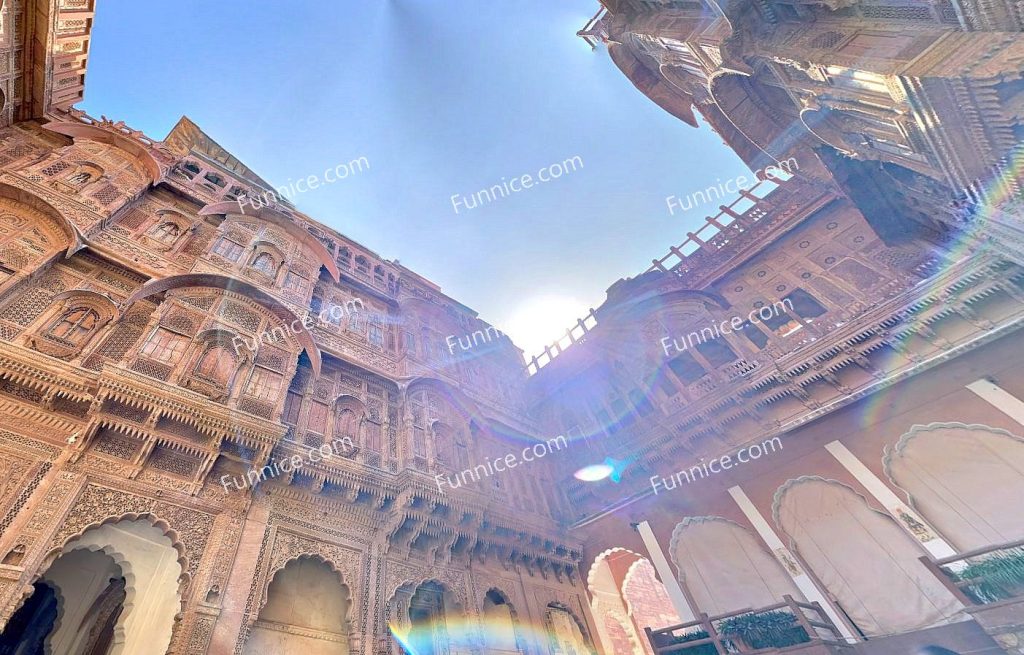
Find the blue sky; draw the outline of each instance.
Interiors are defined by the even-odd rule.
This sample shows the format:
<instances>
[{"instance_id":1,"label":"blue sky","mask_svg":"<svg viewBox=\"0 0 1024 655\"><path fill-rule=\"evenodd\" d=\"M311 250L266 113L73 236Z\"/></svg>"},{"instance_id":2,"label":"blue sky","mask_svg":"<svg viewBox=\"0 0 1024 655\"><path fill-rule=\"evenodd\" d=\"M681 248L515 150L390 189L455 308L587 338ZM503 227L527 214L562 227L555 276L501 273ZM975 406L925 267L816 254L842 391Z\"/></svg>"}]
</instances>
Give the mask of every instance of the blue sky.
<instances>
[{"instance_id":1,"label":"blue sky","mask_svg":"<svg viewBox=\"0 0 1024 655\"><path fill-rule=\"evenodd\" d=\"M575 34L598 8L597 0L393 0L269 3L223 3L189 0L99 0L97 9L83 107L162 139L183 113L270 183L278 186L364 156L371 170L297 196L296 207L389 259L398 259L505 332L530 356L557 337L591 306L599 306L613 281L640 273L703 220L700 208L669 215L664 197L683 195L745 172L745 167L709 128L694 129L669 116L639 93L601 50L593 51ZM450 196L465 195L578 155L584 167L555 180L456 215Z\"/></svg>"}]
</instances>

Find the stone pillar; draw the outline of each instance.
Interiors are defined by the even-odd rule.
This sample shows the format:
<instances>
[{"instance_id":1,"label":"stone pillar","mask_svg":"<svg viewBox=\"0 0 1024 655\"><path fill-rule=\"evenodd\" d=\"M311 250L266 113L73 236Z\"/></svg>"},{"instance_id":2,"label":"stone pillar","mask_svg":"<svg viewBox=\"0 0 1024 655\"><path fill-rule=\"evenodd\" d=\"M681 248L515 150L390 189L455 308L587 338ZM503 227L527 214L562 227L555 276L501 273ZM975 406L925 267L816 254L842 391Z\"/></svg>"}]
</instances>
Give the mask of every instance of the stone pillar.
<instances>
[{"instance_id":1,"label":"stone pillar","mask_svg":"<svg viewBox=\"0 0 1024 655\"><path fill-rule=\"evenodd\" d=\"M781 539L739 486L729 488L729 493L767 546L806 598L812 602L818 602L845 639L852 644L856 640L852 628L823 592L819 582L813 579L808 572L804 570L793 553L785 546Z\"/></svg>"},{"instance_id":2,"label":"stone pillar","mask_svg":"<svg viewBox=\"0 0 1024 655\"><path fill-rule=\"evenodd\" d=\"M834 441L825 445L826 450L860 483L914 540L919 542L936 560L956 555L957 551L913 509L899 498L890 488L839 441Z\"/></svg>"},{"instance_id":3,"label":"stone pillar","mask_svg":"<svg viewBox=\"0 0 1024 655\"><path fill-rule=\"evenodd\" d=\"M266 502L258 502L255 497L250 505L242 527L242 531L227 585L223 593L224 597L221 612L214 629L208 655L233 655L236 643L248 617L246 613L248 600L252 586L260 584L257 572L269 516L269 508ZM258 611L258 606L253 606L250 611Z\"/></svg>"},{"instance_id":4,"label":"stone pillar","mask_svg":"<svg viewBox=\"0 0 1024 655\"><path fill-rule=\"evenodd\" d=\"M385 619L386 606L388 598L384 597L387 591L384 587L384 547L377 543L372 543L366 553L366 561L365 572L368 578L363 586L365 593L369 594L366 602L367 612L363 619L363 630L366 636L362 644L362 655L376 655L380 652L379 645L389 643L391 639Z\"/></svg>"},{"instance_id":5,"label":"stone pillar","mask_svg":"<svg viewBox=\"0 0 1024 655\"><path fill-rule=\"evenodd\" d=\"M990 380L980 379L967 385L968 389L1020 424L1024 426L1024 402L1009 393Z\"/></svg>"}]
</instances>

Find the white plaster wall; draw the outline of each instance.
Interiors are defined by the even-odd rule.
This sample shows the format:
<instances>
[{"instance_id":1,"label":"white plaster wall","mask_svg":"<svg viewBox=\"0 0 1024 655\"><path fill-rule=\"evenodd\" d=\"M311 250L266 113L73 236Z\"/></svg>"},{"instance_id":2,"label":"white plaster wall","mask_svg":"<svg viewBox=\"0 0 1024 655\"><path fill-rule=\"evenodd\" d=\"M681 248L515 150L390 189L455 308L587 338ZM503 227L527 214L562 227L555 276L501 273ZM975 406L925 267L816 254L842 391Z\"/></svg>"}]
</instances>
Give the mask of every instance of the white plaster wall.
<instances>
[{"instance_id":1,"label":"white plaster wall","mask_svg":"<svg viewBox=\"0 0 1024 655\"><path fill-rule=\"evenodd\" d=\"M349 651L346 639L349 610L348 590L342 585L337 572L324 563L315 559L300 558L289 563L276 573L267 591L267 602L260 612L258 622L247 641L243 652L247 655L263 655L271 652L277 655L347 655Z\"/></svg>"},{"instance_id":2,"label":"white plaster wall","mask_svg":"<svg viewBox=\"0 0 1024 655\"><path fill-rule=\"evenodd\" d=\"M122 577L121 571L112 558L104 554L85 550L76 550L60 556L47 571L42 579L57 588L61 601L56 629L49 638L50 653L75 653L80 646L81 634L79 627L92 605L108 584L110 579Z\"/></svg>"},{"instance_id":3,"label":"white plaster wall","mask_svg":"<svg viewBox=\"0 0 1024 655\"><path fill-rule=\"evenodd\" d=\"M110 655L126 655L163 654L170 643L175 615L181 610L178 595L178 578L181 573L177 552L173 547L171 540L145 519L104 525L88 531L65 547L65 552L77 549L110 549L114 558L120 565L126 579L128 592L123 612L115 629L114 644Z\"/></svg>"},{"instance_id":4,"label":"white plaster wall","mask_svg":"<svg viewBox=\"0 0 1024 655\"><path fill-rule=\"evenodd\" d=\"M488 600L484 603L482 613L484 636L489 652L516 652L516 640L512 616L507 604L495 605Z\"/></svg>"},{"instance_id":5,"label":"white plaster wall","mask_svg":"<svg viewBox=\"0 0 1024 655\"><path fill-rule=\"evenodd\" d=\"M244 655L348 655L349 651L347 644L343 642L331 641L316 637L297 634L288 630L288 626L273 626L257 625L253 629L243 651Z\"/></svg>"},{"instance_id":6,"label":"white plaster wall","mask_svg":"<svg viewBox=\"0 0 1024 655\"><path fill-rule=\"evenodd\" d=\"M935 424L925 427L918 427L903 437L886 462L887 470L894 481L908 493L916 508L948 539L963 551L1024 539L1024 513L1015 508L1017 501L1024 497L1024 441L1004 431L985 427L956 424Z\"/></svg>"}]
</instances>

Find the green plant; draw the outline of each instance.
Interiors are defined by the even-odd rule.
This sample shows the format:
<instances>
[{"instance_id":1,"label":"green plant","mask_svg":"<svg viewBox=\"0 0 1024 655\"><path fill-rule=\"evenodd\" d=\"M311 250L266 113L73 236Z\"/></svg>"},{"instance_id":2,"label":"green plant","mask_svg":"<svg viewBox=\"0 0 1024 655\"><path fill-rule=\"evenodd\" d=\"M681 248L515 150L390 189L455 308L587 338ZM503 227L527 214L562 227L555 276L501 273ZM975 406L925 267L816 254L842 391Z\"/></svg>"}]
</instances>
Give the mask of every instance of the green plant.
<instances>
[{"instance_id":1,"label":"green plant","mask_svg":"<svg viewBox=\"0 0 1024 655\"><path fill-rule=\"evenodd\" d=\"M1024 595L1024 550L1017 549L990 557L982 561L970 564L960 571L949 574L956 580L968 583L962 586L965 593L978 603L982 604L1000 601Z\"/></svg>"},{"instance_id":2,"label":"green plant","mask_svg":"<svg viewBox=\"0 0 1024 655\"><path fill-rule=\"evenodd\" d=\"M766 612L745 614L724 620L719 624L718 629L723 636L742 639L751 649L772 648L782 648L810 641L809 635L798 623L795 615L784 611L770 611Z\"/></svg>"},{"instance_id":3,"label":"green plant","mask_svg":"<svg viewBox=\"0 0 1024 655\"><path fill-rule=\"evenodd\" d=\"M680 635L665 634L655 635L655 641L658 648L675 645L708 638L709 636L707 632L701 630ZM713 643L708 643L695 646L691 648L681 651L675 651L679 655L717 655L717 651Z\"/></svg>"}]
</instances>

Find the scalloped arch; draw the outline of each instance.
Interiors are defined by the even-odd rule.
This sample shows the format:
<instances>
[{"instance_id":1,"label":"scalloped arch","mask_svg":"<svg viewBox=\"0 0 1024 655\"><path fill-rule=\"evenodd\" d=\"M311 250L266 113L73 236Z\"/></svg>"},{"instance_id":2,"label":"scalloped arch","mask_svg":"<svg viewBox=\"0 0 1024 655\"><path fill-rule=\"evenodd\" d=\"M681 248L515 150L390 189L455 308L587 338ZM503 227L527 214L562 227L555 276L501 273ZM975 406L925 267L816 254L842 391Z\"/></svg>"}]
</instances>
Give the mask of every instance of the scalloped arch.
<instances>
[{"instance_id":1,"label":"scalloped arch","mask_svg":"<svg viewBox=\"0 0 1024 655\"><path fill-rule=\"evenodd\" d=\"M111 515L97 522L89 523L79 531L69 536L61 546L49 549L39 570L44 571L61 553L69 543L80 538L90 530L124 521L146 520L151 525L161 530L163 534L171 540L172 546L178 553L178 562L181 567L183 584L189 584L191 577L189 573L189 561L184 544L180 540L177 532L171 528L169 523L152 512L129 512L115 516Z\"/></svg>"},{"instance_id":2,"label":"scalloped arch","mask_svg":"<svg viewBox=\"0 0 1024 655\"><path fill-rule=\"evenodd\" d=\"M809 475L789 479L779 487L773 495L772 510L772 516L777 528L785 534L781 526L779 513L782 500L786 492L798 484L810 482L822 482L847 489L861 499L866 507L873 512L895 523L894 519L887 513L873 506L866 497L850 485L837 480L814 475ZM793 549L794 545L790 538L789 548Z\"/></svg>"},{"instance_id":3,"label":"scalloped arch","mask_svg":"<svg viewBox=\"0 0 1024 655\"><path fill-rule=\"evenodd\" d=\"M269 600L269 588L276 576L284 570L289 564L305 559L322 563L332 570L337 576L339 582L349 595L349 609L351 615L354 593L351 583L347 581L344 572L332 561L317 553L304 553L290 558L269 570L263 585L259 605L255 614L250 619L254 622L257 618L259 612L263 610ZM351 617L344 617L347 622Z\"/></svg>"},{"instance_id":4,"label":"scalloped arch","mask_svg":"<svg viewBox=\"0 0 1024 655\"><path fill-rule=\"evenodd\" d=\"M174 563L178 571L163 569L162 563L154 569L155 578L146 583L163 580L165 585L171 580L161 577L167 574L176 573L176 584L174 601L171 606L176 607L175 618L180 617L184 609L187 597L186 590L190 584L189 561L185 548L178 535L167 522L151 512L127 512L120 515L107 517L100 521L94 521L66 538L61 545L50 549L47 553L30 581L29 586L43 578L59 558L72 552L83 550L106 555L118 566L125 580L125 615L128 621L141 620L131 618L140 609L136 604L141 582L137 579L136 568L138 561L120 550L133 536L128 529L129 536L110 543L102 541L90 544L87 540L90 534L96 535L108 527L139 525L158 533L178 556ZM166 636L171 639L172 628L169 622L166 626ZM125 624L119 622L117 629L124 637Z\"/></svg>"},{"instance_id":5,"label":"scalloped arch","mask_svg":"<svg viewBox=\"0 0 1024 655\"><path fill-rule=\"evenodd\" d=\"M597 555L588 570L587 579L587 584L588 588L594 583L594 577L597 573L597 567L613 554L620 552L627 553L636 557L638 561L646 558L638 553L629 549L622 547L612 547L603 551Z\"/></svg>"}]
</instances>

